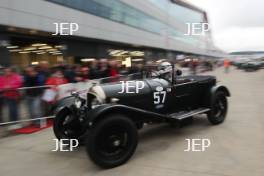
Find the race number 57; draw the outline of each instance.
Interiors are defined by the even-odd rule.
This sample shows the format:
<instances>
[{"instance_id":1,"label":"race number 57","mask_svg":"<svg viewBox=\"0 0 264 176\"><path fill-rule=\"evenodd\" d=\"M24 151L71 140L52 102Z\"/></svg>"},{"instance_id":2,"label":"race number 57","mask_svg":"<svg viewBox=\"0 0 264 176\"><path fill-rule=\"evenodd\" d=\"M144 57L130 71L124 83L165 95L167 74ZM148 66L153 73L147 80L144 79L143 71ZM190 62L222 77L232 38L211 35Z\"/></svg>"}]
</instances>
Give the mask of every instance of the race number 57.
<instances>
[{"instance_id":1,"label":"race number 57","mask_svg":"<svg viewBox=\"0 0 264 176\"><path fill-rule=\"evenodd\" d=\"M154 92L153 96L154 100L154 104L163 104L165 102L166 96L166 91L161 91L159 92Z\"/></svg>"}]
</instances>

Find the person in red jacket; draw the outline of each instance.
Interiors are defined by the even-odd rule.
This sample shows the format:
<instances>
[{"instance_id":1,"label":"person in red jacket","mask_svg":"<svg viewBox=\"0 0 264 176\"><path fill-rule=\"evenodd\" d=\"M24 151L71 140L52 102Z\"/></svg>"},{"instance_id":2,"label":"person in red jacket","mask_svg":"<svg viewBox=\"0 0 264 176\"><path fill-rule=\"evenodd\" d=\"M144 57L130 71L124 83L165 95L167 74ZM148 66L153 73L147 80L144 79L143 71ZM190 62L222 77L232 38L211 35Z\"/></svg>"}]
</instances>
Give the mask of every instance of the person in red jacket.
<instances>
[{"instance_id":1,"label":"person in red jacket","mask_svg":"<svg viewBox=\"0 0 264 176\"><path fill-rule=\"evenodd\" d=\"M57 70L47 79L46 84L46 85L50 85L55 87L54 88L59 85L68 83L67 79L65 78L63 72L61 70Z\"/></svg>"},{"instance_id":2,"label":"person in red jacket","mask_svg":"<svg viewBox=\"0 0 264 176\"><path fill-rule=\"evenodd\" d=\"M115 77L119 76L118 69L117 64L118 66L117 61L113 60L112 59L109 63L110 70L109 68L110 74L109 72L110 76L111 77Z\"/></svg>"},{"instance_id":3,"label":"person in red jacket","mask_svg":"<svg viewBox=\"0 0 264 176\"><path fill-rule=\"evenodd\" d=\"M0 91L3 92L3 96L6 103L8 107L9 111L9 116L11 121L15 121L18 120L18 116L19 110L18 103L20 95L19 91L18 90L22 85L22 77L16 73L15 73L13 69L9 68L5 68L4 70L4 74L1 79L0 87Z\"/></svg>"},{"instance_id":4,"label":"person in red jacket","mask_svg":"<svg viewBox=\"0 0 264 176\"><path fill-rule=\"evenodd\" d=\"M58 86L63 84L67 84L68 82L68 81L64 76L63 72L62 71L58 69L59 70L57 70L47 79L46 84L47 85L51 86L51 89L47 89L44 93L43 98L43 100L49 103L54 103L56 101L56 97L58 90Z\"/></svg>"},{"instance_id":5,"label":"person in red jacket","mask_svg":"<svg viewBox=\"0 0 264 176\"><path fill-rule=\"evenodd\" d=\"M114 82L118 81L119 77L118 79L119 75L119 72L117 66L117 62L115 60L111 60L110 62L109 60L109 74L111 78L112 82Z\"/></svg>"},{"instance_id":6,"label":"person in red jacket","mask_svg":"<svg viewBox=\"0 0 264 176\"><path fill-rule=\"evenodd\" d=\"M47 85L51 87L51 88L45 90L43 94L41 100L42 98L43 108L43 112L44 116L48 116L52 114L51 112L52 106L56 101L57 99L58 91L58 87L59 85L68 83L68 81L65 77L61 69L56 69L54 73L49 77L47 79L45 83L45 85Z\"/></svg>"}]
</instances>

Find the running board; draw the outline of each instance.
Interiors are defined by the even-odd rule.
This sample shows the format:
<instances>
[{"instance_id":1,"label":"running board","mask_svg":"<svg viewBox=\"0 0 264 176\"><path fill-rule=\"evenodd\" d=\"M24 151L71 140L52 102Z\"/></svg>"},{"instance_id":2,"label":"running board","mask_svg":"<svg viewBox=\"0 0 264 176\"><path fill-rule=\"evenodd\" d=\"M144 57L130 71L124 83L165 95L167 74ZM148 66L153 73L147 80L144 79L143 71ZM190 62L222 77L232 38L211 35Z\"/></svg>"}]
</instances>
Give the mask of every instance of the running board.
<instances>
[{"instance_id":1,"label":"running board","mask_svg":"<svg viewBox=\"0 0 264 176\"><path fill-rule=\"evenodd\" d=\"M210 109L208 108L200 108L190 111L183 111L175 113L169 114L169 116L167 117L175 119L180 120L180 121L192 116L203 113L210 111Z\"/></svg>"}]
</instances>

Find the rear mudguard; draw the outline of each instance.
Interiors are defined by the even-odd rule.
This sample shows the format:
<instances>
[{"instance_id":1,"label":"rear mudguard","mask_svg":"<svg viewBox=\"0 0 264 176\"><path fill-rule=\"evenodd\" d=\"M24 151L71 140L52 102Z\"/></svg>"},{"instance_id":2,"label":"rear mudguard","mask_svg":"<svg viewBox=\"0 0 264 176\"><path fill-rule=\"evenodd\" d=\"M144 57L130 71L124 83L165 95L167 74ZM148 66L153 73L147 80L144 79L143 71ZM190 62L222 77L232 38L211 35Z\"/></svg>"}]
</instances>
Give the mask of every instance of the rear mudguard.
<instances>
[{"instance_id":1,"label":"rear mudguard","mask_svg":"<svg viewBox=\"0 0 264 176\"><path fill-rule=\"evenodd\" d=\"M225 96L229 97L231 96L230 92L227 88L227 87L221 85L217 85L217 86L212 87L209 93L209 95L207 99L206 105L210 108L211 108L213 101L214 103L216 92L220 91L224 93L225 95Z\"/></svg>"},{"instance_id":2,"label":"rear mudguard","mask_svg":"<svg viewBox=\"0 0 264 176\"><path fill-rule=\"evenodd\" d=\"M168 116L160 114L153 112L144 110L128 106L117 104L105 104L100 106L99 106L91 110L87 113L87 117L85 126L86 128L90 128L99 121L103 118L107 118L107 115L110 114L121 114L127 117L136 122L137 121L154 121L161 122L166 121L167 117Z\"/></svg>"},{"instance_id":3,"label":"rear mudguard","mask_svg":"<svg viewBox=\"0 0 264 176\"><path fill-rule=\"evenodd\" d=\"M227 88L227 87L221 85L217 85L217 86L212 87L210 92L212 96L213 95L218 91L220 91L224 92L227 97L230 97L231 96L230 92Z\"/></svg>"}]
</instances>

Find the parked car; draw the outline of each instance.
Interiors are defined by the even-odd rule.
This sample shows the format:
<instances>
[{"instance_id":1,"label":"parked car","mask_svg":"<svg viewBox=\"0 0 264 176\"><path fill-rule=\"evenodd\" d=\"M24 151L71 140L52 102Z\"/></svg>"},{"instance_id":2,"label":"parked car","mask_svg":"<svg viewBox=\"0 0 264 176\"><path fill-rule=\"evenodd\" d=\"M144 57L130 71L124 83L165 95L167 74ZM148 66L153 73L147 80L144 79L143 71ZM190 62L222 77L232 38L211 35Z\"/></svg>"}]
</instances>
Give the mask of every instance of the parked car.
<instances>
[{"instance_id":1,"label":"parked car","mask_svg":"<svg viewBox=\"0 0 264 176\"><path fill-rule=\"evenodd\" d=\"M241 66L249 61L247 60L243 60L239 59L241 60L236 60L232 62L232 65L236 67L237 69L241 69Z\"/></svg>"},{"instance_id":2,"label":"parked car","mask_svg":"<svg viewBox=\"0 0 264 176\"><path fill-rule=\"evenodd\" d=\"M177 70L170 63L166 63L154 70L142 72L141 79L137 79L128 81L119 81L102 84L95 84L89 89L85 98L81 98L78 93L73 93L73 95L62 100L57 110L54 125L54 130L55 136L59 139L76 139L83 141L88 155L95 164L105 168L110 168L118 166L128 161L135 151L138 143L138 129L140 129L146 124L161 123L178 124L198 114L206 114L208 119L211 124L216 125L222 123L226 118L228 107L228 102L227 97L231 96L229 91L225 86L217 85L215 76L181 76L181 71Z\"/></svg>"},{"instance_id":3,"label":"parked car","mask_svg":"<svg viewBox=\"0 0 264 176\"><path fill-rule=\"evenodd\" d=\"M263 63L259 61L252 61L244 63L239 67L242 69L246 71L256 71L262 68L263 67Z\"/></svg>"}]
</instances>

